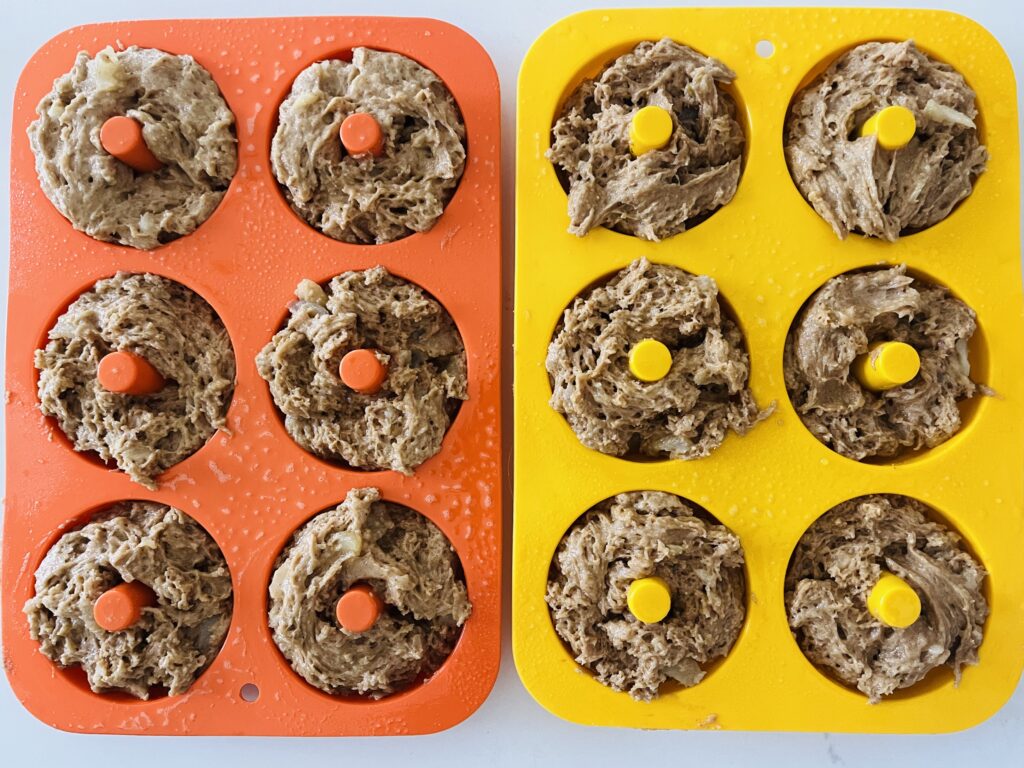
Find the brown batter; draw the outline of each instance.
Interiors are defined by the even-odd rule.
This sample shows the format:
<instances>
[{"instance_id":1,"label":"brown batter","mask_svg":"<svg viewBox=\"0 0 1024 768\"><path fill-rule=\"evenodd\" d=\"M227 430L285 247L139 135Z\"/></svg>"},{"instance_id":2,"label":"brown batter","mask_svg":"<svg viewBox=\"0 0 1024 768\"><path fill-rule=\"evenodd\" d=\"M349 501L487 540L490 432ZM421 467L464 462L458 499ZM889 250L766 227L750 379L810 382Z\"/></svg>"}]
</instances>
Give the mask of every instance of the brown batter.
<instances>
[{"instance_id":1,"label":"brown batter","mask_svg":"<svg viewBox=\"0 0 1024 768\"><path fill-rule=\"evenodd\" d=\"M749 374L749 360L739 328L721 309L716 282L708 276L695 276L673 266L652 264L642 257L579 299L566 310L547 352L546 367L552 382L551 406L565 417L581 442L587 447L614 456L637 454L661 458L692 459L708 455L721 444L730 429L742 435L772 410L759 410L747 385ZM666 344L673 356L672 370L662 379L651 383L638 380L629 370L628 355L632 346L648 337Z\"/></svg>"},{"instance_id":2,"label":"brown batter","mask_svg":"<svg viewBox=\"0 0 1024 768\"><path fill-rule=\"evenodd\" d=\"M440 450L441 442L461 401L467 399L466 355L457 327L443 307L417 286L392 275L380 266L368 270L341 274L322 287L306 279L299 284L287 324L263 349L256 360L260 375L269 383L275 404L284 414L287 431L302 447L320 457L341 461L361 469L389 469L408 474ZM381 389L376 394L362 394L347 387L339 377L339 364L346 353L355 349L374 349L389 371Z\"/></svg>"},{"instance_id":3,"label":"brown batter","mask_svg":"<svg viewBox=\"0 0 1024 768\"><path fill-rule=\"evenodd\" d=\"M225 560L215 541L197 522L179 510L161 504L136 501L116 504L95 516L87 526L64 534L44 557L35 574L35 596L24 605L33 639L40 642L40 651L62 667L81 666L94 692L123 691L147 700L153 687L165 687L169 695L183 694L216 656L228 631L232 609L232 582ZM139 582L153 590L157 603L142 610L141 618L130 628L113 633L100 628L93 618L93 603L108 589L123 582Z\"/></svg>"},{"instance_id":4,"label":"brown batter","mask_svg":"<svg viewBox=\"0 0 1024 768\"><path fill-rule=\"evenodd\" d=\"M276 644L298 674L315 687L333 694L356 694L379 698L403 689L433 674L452 652L471 609L457 554L440 529L420 514L401 505L382 501L376 488L352 489L340 505L313 518L299 530L277 560L270 585L269 622ZM340 596L356 582L367 583L386 606L374 626L363 633L352 633L338 625L334 610Z\"/></svg>"},{"instance_id":5,"label":"brown batter","mask_svg":"<svg viewBox=\"0 0 1024 768\"><path fill-rule=\"evenodd\" d=\"M839 504L814 523L800 540L790 563L784 589L790 625L798 644L810 660L867 695L873 703L899 689L913 685L938 666L950 666L958 682L963 665L976 664L988 607L981 588L986 572L963 548L960 536L930 519L927 506L907 497L890 494L866 496ZM873 617L866 608L867 596L883 571L894 573L908 583L920 596L923 610L917 621L905 629L891 628Z\"/></svg>"},{"instance_id":6,"label":"brown batter","mask_svg":"<svg viewBox=\"0 0 1024 768\"><path fill-rule=\"evenodd\" d=\"M906 275L904 266L844 274L830 280L810 298L790 330L785 347L784 366L787 389L794 406L806 426L821 442L843 455L860 460L873 456L890 457L905 451L933 447L952 437L962 425L958 403L975 395L979 387L971 381L967 346L976 328L974 312L946 289ZM850 369L856 358L865 353L874 342L889 340L902 341L916 348L922 365L919 375L905 385L876 393L864 387Z\"/></svg>"},{"instance_id":7,"label":"brown batter","mask_svg":"<svg viewBox=\"0 0 1024 768\"><path fill-rule=\"evenodd\" d=\"M912 41L897 43L866 43L843 54L793 100L785 127L785 152L792 177L805 198L842 239L851 231L895 241L904 232L932 226L948 216L955 206L971 193L975 180L984 170L989 156L977 133L975 94L956 70L918 50ZM861 125L884 107L901 105L914 113L918 130L908 145L898 150L884 150L873 135L858 137Z\"/></svg>"},{"instance_id":8,"label":"brown batter","mask_svg":"<svg viewBox=\"0 0 1024 768\"><path fill-rule=\"evenodd\" d=\"M594 80L585 80L568 99L552 129L553 143L546 156L556 165L568 185L569 232L582 236L598 225L655 242L679 233L731 200L739 184L745 140L733 98L723 89L736 75L722 63L666 38L656 42L645 41L615 60ZM674 130L666 146L634 157L630 150L629 127L635 112L648 105L661 107L673 114Z\"/></svg>"},{"instance_id":9,"label":"brown batter","mask_svg":"<svg viewBox=\"0 0 1024 768\"><path fill-rule=\"evenodd\" d=\"M358 244L386 243L432 228L457 187L465 166L465 124L451 94L434 73L405 56L355 47L351 63L334 59L315 63L298 75L287 99L281 104L271 157L273 171L294 211L312 226L335 239ZM349 157L338 138L343 119L356 111L373 115L385 136L383 156Z\"/></svg>"},{"instance_id":10,"label":"brown batter","mask_svg":"<svg viewBox=\"0 0 1024 768\"><path fill-rule=\"evenodd\" d=\"M559 546L552 563L546 598L557 633L570 647L578 662L594 672L598 681L644 702L657 698L661 684L671 679L688 688L703 679L707 663L728 653L740 631L745 617L745 581L742 549L738 538L724 526L705 522L687 502L672 494L647 491L620 494L596 505L575 523ZM668 615L656 624L644 624L631 615L626 600L632 581L652 576L662 578L671 589L672 606Z\"/></svg>"},{"instance_id":11,"label":"brown batter","mask_svg":"<svg viewBox=\"0 0 1024 768\"><path fill-rule=\"evenodd\" d=\"M86 51L78 54L73 70L55 80L53 91L38 104L38 119L28 129L43 192L75 228L99 240L150 250L192 232L215 211L237 169L237 155L234 118L210 74L189 55L174 56L159 50L133 46L121 52L108 47L91 59ZM147 146L164 165L157 171L141 174L106 152L100 142L100 131L107 118L124 115L140 121Z\"/></svg>"},{"instance_id":12,"label":"brown batter","mask_svg":"<svg viewBox=\"0 0 1024 768\"><path fill-rule=\"evenodd\" d=\"M155 477L201 448L217 429L225 428L227 409L234 391L235 363L231 342L225 327L207 302L185 286L157 275L121 273L101 281L80 296L65 310L49 333L46 347L35 352L35 365L39 372L38 390L41 412L54 418L77 451L94 451L104 462L113 462L136 482L156 489ZM165 387L155 394L138 396L113 393L103 388L97 380L97 365L108 352L121 350L132 352L148 360L166 379Z\"/></svg>"}]
</instances>

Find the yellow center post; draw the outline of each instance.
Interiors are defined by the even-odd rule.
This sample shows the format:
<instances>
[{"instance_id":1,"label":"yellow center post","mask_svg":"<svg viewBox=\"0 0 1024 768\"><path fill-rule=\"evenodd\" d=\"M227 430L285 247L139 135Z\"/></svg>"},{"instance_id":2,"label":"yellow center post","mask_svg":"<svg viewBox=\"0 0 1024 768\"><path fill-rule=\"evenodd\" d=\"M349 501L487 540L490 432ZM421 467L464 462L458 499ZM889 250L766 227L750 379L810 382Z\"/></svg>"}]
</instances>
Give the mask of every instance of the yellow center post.
<instances>
[{"instance_id":1,"label":"yellow center post","mask_svg":"<svg viewBox=\"0 0 1024 768\"><path fill-rule=\"evenodd\" d=\"M916 377L920 370L920 358L916 348L903 342L888 341L874 344L866 354L859 357L854 364L854 372L863 385L871 390L882 391L904 385Z\"/></svg>"},{"instance_id":2,"label":"yellow center post","mask_svg":"<svg viewBox=\"0 0 1024 768\"><path fill-rule=\"evenodd\" d=\"M639 156L649 151L662 148L670 139L674 128L672 116L668 111L661 107L651 105L641 108L632 118L629 131L630 147L633 154Z\"/></svg>"},{"instance_id":3,"label":"yellow center post","mask_svg":"<svg viewBox=\"0 0 1024 768\"><path fill-rule=\"evenodd\" d=\"M914 589L905 581L894 574L885 571L872 589L867 600L867 606L871 615L888 626L901 629L911 626L919 618L921 611L921 601Z\"/></svg>"},{"instance_id":4,"label":"yellow center post","mask_svg":"<svg viewBox=\"0 0 1024 768\"><path fill-rule=\"evenodd\" d=\"M875 134L879 145L883 148L890 151L900 149L907 145L913 137L916 131L916 120L912 111L903 106L890 106L881 110L869 119L861 126L860 135L864 136Z\"/></svg>"},{"instance_id":5,"label":"yellow center post","mask_svg":"<svg viewBox=\"0 0 1024 768\"><path fill-rule=\"evenodd\" d=\"M657 381L665 377L671 368L672 362L672 355L669 349L662 343L656 340L647 338L642 340L633 346L629 353L629 368L634 377L645 382L652 382Z\"/></svg>"},{"instance_id":6,"label":"yellow center post","mask_svg":"<svg viewBox=\"0 0 1024 768\"><path fill-rule=\"evenodd\" d=\"M671 607L671 592L666 582L658 577L653 576L635 580L630 585L627 595L627 604L630 611L639 621L648 624L660 622L668 613Z\"/></svg>"}]
</instances>

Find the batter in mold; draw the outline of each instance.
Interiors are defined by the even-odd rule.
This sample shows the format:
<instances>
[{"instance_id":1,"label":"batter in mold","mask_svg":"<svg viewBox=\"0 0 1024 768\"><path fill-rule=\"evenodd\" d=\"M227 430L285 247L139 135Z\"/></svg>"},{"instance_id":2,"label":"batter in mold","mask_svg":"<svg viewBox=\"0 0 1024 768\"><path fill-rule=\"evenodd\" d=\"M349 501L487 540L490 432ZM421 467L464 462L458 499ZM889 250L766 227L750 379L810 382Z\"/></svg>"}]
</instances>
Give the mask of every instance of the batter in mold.
<instances>
[{"instance_id":1,"label":"batter in mold","mask_svg":"<svg viewBox=\"0 0 1024 768\"><path fill-rule=\"evenodd\" d=\"M704 677L704 667L711 661L727 654L738 636L745 617L745 583L742 548L737 537L724 526L703 520L687 502L670 493L646 491L619 494L596 505L575 523L557 549L550 571L546 598L557 633L571 649L578 662L594 672L598 681L644 702L655 699L666 680L692 687ZM632 613L628 597L638 581L658 578L671 595L671 605L665 617L647 624Z\"/></svg>"},{"instance_id":2,"label":"batter in mold","mask_svg":"<svg viewBox=\"0 0 1024 768\"><path fill-rule=\"evenodd\" d=\"M568 187L569 231L581 237L598 225L656 242L681 232L694 222L732 200L740 178L745 140L734 100L724 89L736 75L722 63L666 38L642 42L607 66L596 79L585 80L568 99L552 129L553 143L546 156L556 165ZM640 110L653 106L666 112L664 142L643 152L631 140L631 129Z\"/></svg>"},{"instance_id":3,"label":"batter in mold","mask_svg":"<svg viewBox=\"0 0 1024 768\"><path fill-rule=\"evenodd\" d=\"M226 421L226 412L234 390L235 362L231 342L224 326L208 302L185 286L157 275L120 273L98 282L70 305L49 332L47 345L35 353L41 412L54 418L77 451L94 451L104 462L113 462L136 482L156 489L155 477L198 450ZM139 394L108 390L101 382L99 373L108 354L125 352L144 359L163 381L151 392Z\"/></svg>"},{"instance_id":4,"label":"batter in mold","mask_svg":"<svg viewBox=\"0 0 1024 768\"><path fill-rule=\"evenodd\" d=\"M269 623L276 644L298 674L315 687L332 694L357 694L379 699L432 675L450 655L472 610L457 555L443 533L422 515L401 505L383 501L377 488L352 489L338 507L317 515L297 532L277 560L270 585ZM360 584L370 587L378 602L379 614L369 628L349 629L338 621L338 600Z\"/></svg>"},{"instance_id":5,"label":"batter in mold","mask_svg":"<svg viewBox=\"0 0 1024 768\"><path fill-rule=\"evenodd\" d=\"M641 258L577 300L566 310L547 352L546 366L552 385L551 407L563 415L584 446L614 456L633 454L662 458L692 459L708 455L721 444L730 429L742 435L771 412L758 408L748 387L749 361L739 327L721 310L716 282L710 277L692 275L676 267L651 263ZM672 366L656 381L644 381L632 373L630 360L639 343L649 338L665 346Z\"/></svg>"},{"instance_id":6,"label":"batter in mold","mask_svg":"<svg viewBox=\"0 0 1024 768\"><path fill-rule=\"evenodd\" d=\"M280 110L271 156L273 171L294 211L312 226L335 239L354 244L383 244L432 228L455 191L466 165L465 129L459 109L447 88L433 72L401 54L354 48L351 62L332 60L318 62L301 71ZM347 142L348 119L364 122L355 131L364 143ZM376 137L376 141L366 141L368 133Z\"/></svg>"},{"instance_id":7,"label":"batter in mold","mask_svg":"<svg viewBox=\"0 0 1024 768\"><path fill-rule=\"evenodd\" d=\"M440 451L441 442L462 400L468 399L466 357L459 331L444 308L417 286L394 276L379 266L363 271L348 272L335 277L323 287L307 279L299 284L286 326L273 337L256 358L260 375L269 383L275 403L285 417L286 430L303 448L322 458L340 461L365 470L391 469L410 476L415 468ZM349 361L357 359L377 372L370 381L346 375Z\"/></svg>"},{"instance_id":8,"label":"batter in mold","mask_svg":"<svg viewBox=\"0 0 1024 768\"><path fill-rule=\"evenodd\" d=\"M841 239L851 231L895 242L902 233L931 226L946 218L956 205L971 193L975 180L985 169L989 154L977 135L975 94L958 71L918 50L912 41L896 43L867 43L844 53L794 99L785 127L785 151L791 174L802 194ZM885 109L883 120L905 121L888 142L881 131L862 130L866 123Z\"/></svg>"},{"instance_id":9,"label":"batter in mold","mask_svg":"<svg viewBox=\"0 0 1024 768\"><path fill-rule=\"evenodd\" d=\"M842 455L859 460L872 457L894 457L901 452L935 447L955 434L962 424L958 403L975 395L980 388L971 380L967 346L976 329L975 313L945 288L906 274L904 265L836 276L819 289L802 309L787 338L784 356L785 379L790 398L803 423L820 441ZM920 360L920 372L905 384L878 391L866 387L854 372L855 366L876 344L895 341L915 348Z\"/></svg>"},{"instance_id":10,"label":"batter in mold","mask_svg":"<svg viewBox=\"0 0 1024 768\"><path fill-rule=\"evenodd\" d=\"M86 526L64 534L48 552L35 573L35 596L24 605L33 639L39 641L41 652L62 667L81 666L94 692L122 691L147 700L153 687L163 687L171 695L183 694L215 657L227 634L232 612L232 586L227 564L215 541L195 520L178 510L162 504L136 501L116 504L94 517ZM97 624L93 608L106 591L126 583L144 586L151 598L133 625L111 632Z\"/></svg>"},{"instance_id":11,"label":"batter in mold","mask_svg":"<svg viewBox=\"0 0 1024 768\"><path fill-rule=\"evenodd\" d=\"M785 598L791 629L803 652L811 661L867 695L872 702L916 683L937 667L950 666L958 683L963 665L976 664L988 607L981 588L987 573L965 550L958 535L930 519L927 506L911 498L889 494L866 496L839 504L814 523L802 537L793 554L785 582ZM869 611L869 596L884 574L895 575L919 597L920 616L906 627L893 626Z\"/></svg>"},{"instance_id":12,"label":"batter in mold","mask_svg":"<svg viewBox=\"0 0 1024 768\"><path fill-rule=\"evenodd\" d=\"M99 240L150 250L192 232L215 211L236 171L237 157L234 118L209 73L189 55L172 55L159 50L133 46L120 52L108 47L92 58L85 51L78 54L73 70L55 80L53 90L38 104L38 118L28 129L43 192L75 228ZM101 130L109 118L126 116L140 123L145 143L162 166L150 172L139 172L107 152L101 141Z\"/></svg>"}]
</instances>

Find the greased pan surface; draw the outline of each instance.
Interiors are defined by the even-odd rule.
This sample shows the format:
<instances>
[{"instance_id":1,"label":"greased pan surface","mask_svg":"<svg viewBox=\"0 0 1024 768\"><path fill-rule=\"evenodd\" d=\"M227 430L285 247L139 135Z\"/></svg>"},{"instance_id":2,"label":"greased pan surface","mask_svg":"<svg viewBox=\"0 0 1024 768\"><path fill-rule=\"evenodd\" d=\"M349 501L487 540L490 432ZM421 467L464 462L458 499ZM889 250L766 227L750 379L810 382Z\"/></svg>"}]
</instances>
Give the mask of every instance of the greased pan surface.
<instances>
[{"instance_id":1,"label":"greased pan surface","mask_svg":"<svg viewBox=\"0 0 1024 768\"><path fill-rule=\"evenodd\" d=\"M515 366L515 526L513 550L513 646L517 668L531 694L553 713L578 723L641 728L898 732L942 732L965 728L988 718L1011 696L1024 663L1024 573L1019 554L1024 535L1024 370L1019 221L1019 151L1014 77L1009 61L991 34L970 20L948 12L902 10L704 8L595 10L565 18L544 32L526 55L518 83ZM563 310L582 290L640 257L713 277L744 334L751 361L750 385L758 404L776 403L776 412L744 437L730 436L711 456L693 461L636 462L599 454L582 446L561 415L552 410L544 355ZM703 507L740 537L746 559L747 609L745 625L732 650L693 688L667 690L650 704L598 684L574 659L555 633L544 598L551 557L569 526L591 506L620 492L646 489L673 492ZM792 549L811 522L841 501L871 493L901 493L924 501L961 534L987 569L990 609L978 665L966 668L958 689L949 670L936 671L920 683L871 707L865 696L834 681L804 658L789 629L782 587ZM940 224L890 243L852 235L841 242L800 195L787 170L782 141L784 119L793 94L839 54L865 41L907 39L960 71L977 94L980 125L992 158L970 196ZM890 463L859 463L836 454L808 433L790 403L783 379L783 348L790 325L806 299L831 277L853 269L895 263L947 286L976 311L979 327L971 348L972 374L999 394L970 401L960 433L934 449ZM567 233L566 195L545 152L561 105L578 83L642 41L668 37L721 61L738 73L732 86L747 136L745 167L734 199L688 232L654 243L599 228L580 238ZM765 59L755 51L759 41L771 42L775 51Z\"/></svg>"},{"instance_id":2,"label":"greased pan surface","mask_svg":"<svg viewBox=\"0 0 1024 768\"><path fill-rule=\"evenodd\" d=\"M448 728L471 714L489 693L498 668L501 576L500 308L500 122L497 78L488 55L472 38L453 26L429 19L324 17L318 18L147 21L89 25L68 30L44 45L27 64L17 86L12 134L10 302L7 347L7 493L3 549L3 641L6 670L17 696L40 720L68 731L142 734L354 735L426 733ZM211 73L236 118L239 168L221 205L194 233L149 252L99 242L74 230L41 193L26 132L39 102L82 49L93 55L108 45L121 49L133 45L192 55ZM315 459L290 438L253 360L281 325L300 279L327 280L340 273L379 265L427 290L455 318L468 358L469 392L438 453L408 477L389 471L363 473ZM294 531L316 513L340 503L351 488L380 487L384 498L416 509L442 529L460 555L473 611L450 658L428 682L378 701L326 695L300 679L277 649L267 626L267 586L275 559ZM72 449L58 427L39 413L33 357L59 313L83 290L119 271L156 273L185 284L212 304L229 331L239 373L225 431L162 476L154 493ZM184 695L143 700L91 693L80 671L57 669L30 637L23 606L33 593L33 573L46 551L62 532L115 501L149 499L177 507L196 519L217 541L231 571L234 593L233 621L220 654ZM269 155L279 107L299 72L317 60L344 56L356 46L399 52L425 65L443 80L459 105L466 126L468 158L460 186L434 229L386 245L361 247L338 242L309 227L289 208L270 170ZM257 700L244 700L242 687L256 685Z\"/></svg>"}]
</instances>

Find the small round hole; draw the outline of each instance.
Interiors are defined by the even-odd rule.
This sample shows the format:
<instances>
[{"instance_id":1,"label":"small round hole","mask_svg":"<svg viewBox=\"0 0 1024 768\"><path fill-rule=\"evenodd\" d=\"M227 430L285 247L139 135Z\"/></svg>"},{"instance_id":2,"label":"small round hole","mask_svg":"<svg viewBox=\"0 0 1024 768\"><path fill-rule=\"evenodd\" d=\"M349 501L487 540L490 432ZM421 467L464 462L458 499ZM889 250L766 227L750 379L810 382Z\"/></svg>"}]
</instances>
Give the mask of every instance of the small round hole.
<instances>
[{"instance_id":1,"label":"small round hole","mask_svg":"<svg viewBox=\"0 0 1024 768\"><path fill-rule=\"evenodd\" d=\"M761 40L756 43L755 51L758 56L765 59L771 58L774 54L775 48L774 44L768 40Z\"/></svg>"},{"instance_id":2,"label":"small round hole","mask_svg":"<svg viewBox=\"0 0 1024 768\"><path fill-rule=\"evenodd\" d=\"M251 703L257 701L260 695L260 691L257 685L250 683L246 683L240 690L240 697L246 702Z\"/></svg>"}]
</instances>

